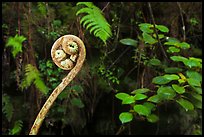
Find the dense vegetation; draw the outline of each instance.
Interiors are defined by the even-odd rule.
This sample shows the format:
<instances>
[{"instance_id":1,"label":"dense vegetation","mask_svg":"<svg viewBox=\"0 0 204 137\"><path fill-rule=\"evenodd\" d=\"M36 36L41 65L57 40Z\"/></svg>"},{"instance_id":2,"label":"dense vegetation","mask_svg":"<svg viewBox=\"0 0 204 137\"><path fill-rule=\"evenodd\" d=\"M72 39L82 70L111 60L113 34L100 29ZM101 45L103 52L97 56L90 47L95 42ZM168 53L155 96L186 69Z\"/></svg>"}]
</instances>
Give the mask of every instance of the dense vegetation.
<instances>
[{"instance_id":1,"label":"dense vegetation","mask_svg":"<svg viewBox=\"0 0 204 137\"><path fill-rule=\"evenodd\" d=\"M21 135L28 134L33 123L39 111L46 100L55 88L67 74L68 72L57 67L53 62L50 54L51 48L56 39L67 34L72 34L81 38L85 45L87 54L85 62L80 72L72 82L64 90L58 97L46 117L40 129L39 134L46 135L116 135L161 134L165 135L174 134L198 135L202 134L202 49L202 2L174 2L158 2L154 3L144 2L77 2L2 2L2 49L2 135Z\"/></svg>"}]
</instances>

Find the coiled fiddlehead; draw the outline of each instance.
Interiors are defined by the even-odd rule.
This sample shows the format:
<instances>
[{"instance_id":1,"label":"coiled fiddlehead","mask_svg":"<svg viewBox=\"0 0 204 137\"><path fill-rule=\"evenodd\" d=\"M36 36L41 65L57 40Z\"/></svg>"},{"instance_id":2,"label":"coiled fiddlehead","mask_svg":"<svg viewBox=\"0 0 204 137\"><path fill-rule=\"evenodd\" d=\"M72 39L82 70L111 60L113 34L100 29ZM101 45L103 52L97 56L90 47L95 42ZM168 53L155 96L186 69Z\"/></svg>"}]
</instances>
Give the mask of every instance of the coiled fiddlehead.
<instances>
[{"instance_id":1,"label":"coiled fiddlehead","mask_svg":"<svg viewBox=\"0 0 204 137\"><path fill-rule=\"evenodd\" d=\"M33 125L29 134L30 135L36 135L46 115L53 103L57 97L63 90L74 78L80 70L82 66L86 56L86 50L83 42L77 37L73 35L65 35L56 40L52 47L51 51L51 55L54 62L57 66L65 70L70 70L70 72L68 74L57 87L56 87L47 100L40 111Z\"/></svg>"}]
</instances>

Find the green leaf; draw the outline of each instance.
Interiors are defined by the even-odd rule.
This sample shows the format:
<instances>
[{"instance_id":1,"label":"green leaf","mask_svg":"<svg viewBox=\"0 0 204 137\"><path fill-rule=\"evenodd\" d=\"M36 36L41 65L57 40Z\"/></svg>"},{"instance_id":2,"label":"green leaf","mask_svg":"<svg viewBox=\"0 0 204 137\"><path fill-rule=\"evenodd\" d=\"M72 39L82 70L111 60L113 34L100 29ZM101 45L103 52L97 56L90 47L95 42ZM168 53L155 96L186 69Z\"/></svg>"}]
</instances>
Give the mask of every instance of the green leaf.
<instances>
[{"instance_id":1,"label":"green leaf","mask_svg":"<svg viewBox=\"0 0 204 137\"><path fill-rule=\"evenodd\" d=\"M75 98L71 99L71 104L80 108L83 108L84 106L84 105L80 98Z\"/></svg>"},{"instance_id":2,"label":"green leaf","mask_svg":"<svg viewBox=\"0 0 204 137\"><path fill-rule=\"evenodd\" d=\"M198 101L200 100L193 98L195 97L191 97L190 100L193 104L194 106L195 107L201 109L202 109L202 101Z\"/></svg>"},{"instance_id":3,"label":"green leaf","mask_svg":"<svg viewBox=\"0 0 204 137\"><path fill-rule=\"evenodd\" d=\"M149 101L155 103L159 103L161 101L161 97L158 95L154 95L150 97L149 97L147 101Z\"/></svg>"},{"instance_id":4,"label":"green leaf","mask_svg":"<svg viewBox=\"0 0 204 137\"><path fill-rule=\"evenodd\" d=\"M130 97L125 97L127 98L123 99L122 104L131 104L135 102L134 96L128 96Z\"/></svg>"},{"instance_id":5,"label":"green leaf","mask_svg":"<svg viewBox=\"0 0 204 137\"><path fill-rule=\"evenodd\" d=\"M191 94L193 97L201 102L202 102L202 96L196 93L191 93Z\"/></svg>"},{"instance_id":6,"label":"green leaf","mask_svg":"<svg viewBox=\"0 0 204 137\"><path fill-rule=\"evenodd\" d=\"M187 49L191 47L190 46L188 43L184 42L180 43L177 43L174 45L183 49Z\"/></svg>"},{"instance_id":7,"label":"green leaf","mask_svg":"<svg viewBox=\"0 0 204 137\"><path fill-rule=\"evenodd\" d=\"M152 83L157 84L162 84L160 85L165 84L166 84L170 82L171 80L164 78L166 77L160 76L156 76L158 77L154 77L152 81Z\"/></svg>"},{"instance_id":8,"label":"green leaf","mask_svg":"<svg viewBox=\"0 0 204 137\"><path fill-rule=\"evenodd\" d=\"M127 94L128 93L118 93L114 96L117 98L121 100L123 100L131 95Z\"/></svg>"},{"instance_id":9,"label":"green leaf","mask_svg":"<svg viewBox=\"0 0 204 137\"><path fill-rule=\"evenodd\" d=\"M164 86L166 87L161 86L163 87L159 87L159 89L157 91L158 95L163 99L165 99L169 100L173 99L176 95L175 91L169 86Z\"/></svg>"},{"instance_id":10,"label":"green leaf","mask_svg":"<svg viewBox=\"0 0 204 137\"><path fill-rule=\"evenodd\" d=\"M172 46L170 46L167 51L169 53L175 53L176 51L176 53L180 52L180 49Z\"/></svg>"},{"instance_id":11,"label":"green leaf","mask_svg":"<svg viewBox=\"0 0 204 137\"><path fill-rule=\"evenodd\" d=\"M135 90L131 92L131 94L144 93L149 92L147 91L151 91L147 88L141 88L136 90Z\"/></svg>"},{"instance_id":12,"label":"green leaf","mask_svg":"<svg viewBox=\"0 0 204 137\"><path fill-rule=\"evenodd\" d=\"M163 77L169 80L178 80L179 78L179 76L175 74L165 74Z\"/></svg>"},{"instance_id":13,"label":"green leaf","mask_svg":"<svg viewBox=\"0 0 204 137\"><path fill-rule=\"evenodd\" d=\"M172 88L178 93L181 94L185 93L185 88L180 86L176 84L172 84Z\"/></svg>"},{"instance_id":14,"label":"green leaf","mask_svg":"<svg viewBox=\"0 0 204 137\"><path fill-rule=\"evenodd\" d=\"M123 125L123 123L127 123L131 121L132 121L133 117L132 113L126 112L122 112L119 116L119 118L122 123Z\"/></svg>"},{"instance_id":15,"label":"green leaf","mask_svg":"<svg viewBox=\"0 0 204 137\"><path fill-rule=\"evenodd\" d=\"M121 39L120 42L121 43L125 45L132 46L136 47L138 43L139 42L135 40L130 38L125 38L127 39Z\"/></svg>"},{"instance_id":16,"label":"green leaf","mask_svg":"<svg viewBox=\"0 0 204 137\"><path fill-rule=\"evenodd\" d=\"M175 101L182 106L186 111L190 110L194 110L194 108L193 104L189 101L182 98L180 98Z\"/></svg>"},{"instance_id":17,"label":"green leaf","mask_svg":"<svg viewBox=\"0 0 204 137\"><path fill-rule=\"evenodd\" d=\"M150 59L148 63L152 65L157 66L161 65L161 61L158 59Z\"/></svg>"},{"instance_id":18,"label":"green leaf","mask_svg":"<svg viewBox=\"0 0 204 137\"><path fill-rule=\"evenodd\" d=\"M148 108L147 108L143 105L136 105L133 107L135 112L136 112L140 115L148 116L151 112L150 112Z\"/></svg>"},{"instance_id":19,"label":"green leaf","mask_svg":"<svg viewBox=\"0 0 204 137\"><path fill-rule=\"evenodd\" d=\"M15 135L19 134L22 129L23 125L23 121L21 120L17 120L16 122L15 120L14 126L10 132L8 133L11 135Z\"/></svg>"},{"instance_id":20,"label":"green leaf","mask_svg":"<svg viewBox=\"0 0 204 137\"><path fill-rule=\"evenodd\" d=\"M150 35L145 32L143 32L142 35L145 42L149 44L154 44L158 41L155 39Z\"/></svg>"},{"instance_id":21,"label":"green leaf","mask_svg":"<svg viewBox=\"0 0 204 137\"><path fill-rule=\"evenodd\" d=\"M202 75L199 73L195 71L188 70L187 72L186 70L186 75L190 78L195 79L197 81L201 82L202 80Z\"/></svg>"},{"instance_id":22,"label":"green leaf","mask_svg":"<svg viewBox=\"0 0 204 137\"><path fill-rule=\"evenodd\" d=\"M180 56L171 56L170 58L174 61L178 62L181 61L181 62L188 61L188 59L184 57Z\"/></svg>"},{"instance_id":23,"label":"green leaf","mask_svg":"<svg viewBox=\"0 0 204 137\"><path fill-rule=\"evenodd\" d=\"M157 115L153 114L152 114L148 116L147 117L148 122L154 123L158 121L159 119L159 117Z\"/></svg>"},{"instance_id":24,"label":"green leaf","mask_svg":"<svg viewBox=\"0 0 204 137\"><path fill-rule=\"evenodd\" d=\"M198 61L196 60L190 59L188 60L184 60L183 63L187 66L191 68L193 67L197 67L201 68L202 66L202 64Z\"/></svg>"},{"instance_id":25,"label":"green leaf","mask_svg":"<svg viewBox=\"0 0 204 137\"><path fill-rule=\"evenodd\" d=\"M82 93L84 91L82 86L80 85L75 85L71 87L71 90L77 91L78 93Z\"/></svg>"},{"instance_id":26,"label":"green leaf","mask_svg":"<svg viewBox=\"0 0 204 137\"><path fill-rule=\"evenodd\" d=\"M168 67L170 68L165 68L164 72L165 71L167 73L176 73L184 71L183 70L183 69L176 67Z\"/></svg>"},{"instance_id":27,"label":"green leaf","mask_svg":"<svg viewBox=\"0 0 204 137\"><path fill-rule=\"evenodd\" d=\"M160 39L164 38L164 35L162 34L158 34L158 38ZM157 38L156 34L153 34L153 37L156 38Z\"/></svg>"},{"instance_id":28,"label":"green leaf","mask_svg":"<svg viewBox=\"0 0 204 137\"><path fill-rule=\"evenodd\" d=\"M193 90L197 92L198 94L202 94L202 88L198 87L191 86Z\"/></svg>"},{"instance_id":29,"label":"green leaf","mask_svg":"<svg viewBox=\"0 0 204 137\"><path fill-rule=\"evenodd\" d=\"M178 43L180 42L177 41L167 41L169 42L165 42L164 45L173 45L174 46Z\"/></svg>"},{"instance_id":30,"label":"green leaf","mask_svg":"<svg viewBox=\"0 0 204 137\"><path fill-rule=\"evenodd\" d=\"M144 102L143 106L144 105L147 109L148 107L149 111L151 111L155 108L155 104L154 104L150 102Z\"/></svg>"},{"instance_id":31,"label":"green leaf","mask_svg":"<svg viewBox=\"0 0 204 137\"><path fill-rule=\"evenodd\" d=\"M137 93L134 97L135 100L142 100L146 98L147 98L147 96L143 94L139 93Z\"/></svg>"},{"instance_id":32,"label":"green leaf","mask_svg":"<svg viewBox=\"0 0 204 137\"><path fill-rule=\"evenodd\" d=\"M150 28L154 26L153 25L148 23L141 23L140 25L139 23L140 30L146 33L153 33L153 30Z\"/></svg>"},{"instance_id":33,"label":"green leaf","mask_svg":"<svg viewBox=\"0 0 204 137\"><path fill-rule=\"evenodd\" d=\"M66 99L64 98L68 98L68 92L62 91L64 92L61 92L57 98L61 100Z\"/></svg>"},{"instance_id":34,"label":"green leaf","mask_svg":"<svg viewBox=\"0 0 204 137\"><path fill-rule=\"evenodd\" d=\"M169 32L169 30L166 26L160 25L156 25L156 28L160 30L162 32Z\"/></svg>"},{"instance_id":35,"label":"green leaf","mask_svg":"<svg viewBox=\"0 0 204 137\"><path fill-rule=\"evenodd\" d=\"M201 85L200 81L192 78L188 78L187 81L191 86L196 86L201 87Z\"/></svg>"}]
</instances>

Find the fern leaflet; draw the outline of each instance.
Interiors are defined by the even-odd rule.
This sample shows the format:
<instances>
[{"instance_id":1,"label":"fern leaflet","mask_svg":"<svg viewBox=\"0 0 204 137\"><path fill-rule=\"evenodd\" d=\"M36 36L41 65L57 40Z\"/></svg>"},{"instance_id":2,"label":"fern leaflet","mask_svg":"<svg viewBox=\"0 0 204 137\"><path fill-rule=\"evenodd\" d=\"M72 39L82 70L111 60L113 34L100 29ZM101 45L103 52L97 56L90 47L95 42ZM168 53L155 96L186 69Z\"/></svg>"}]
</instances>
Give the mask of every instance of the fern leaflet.
<instances>
[{"instance_id":1,"label":"fern leaflet","mask_svg":"<svg viewBox=\"0 0 204 137\"><path fill-rule=\"evenodd\" d=\"M46 86L41 78L40 72L37 69L37 68L30 64L27 64L25 68L25 76L21 84L21 88L23 89L30 86L33 82L37 89L39 89L43 94L47 94L48 90L48 87Z\"/></svg>"},{"instance_id":2,"label":"fern leaflet","mask_svg":"<svg viewBox=\"0 0 204 137\"><path fill-rule=\"evenodd\" d=\"M81 24L83 24L83 27L87 28L85 29L90 29L90 33L92 33L93 31L94 36L98 37L106 44L107 39L111 37L112 35L111 28L109 24L105 18L102 11L91 2L78 2L77 5L84 5L87 7L81 8L81 9L77 11L76 15L78 15L83 13L87 14L81 18L80 23Z\"/></svg>"},{"instance_id":3,"label":"fern leaflet","mask_svg":"<svg viewBox=\"0 0 204 137\"><path fill-rule=\"evenodd\" d=\"M23 125L23 121L21 120L17 120L16 122L15 120L14 126L9 132L10 135L18 135L22 129Z\"/></svg>"},{"instance_id":4,"label":"fern leaflet","mask_svg":"<svg viewBox=\"0 0 204 137\"><path fill-rule=\"evenodd\" d=\"M13 113L14 109L12 104L10 100L10 97L8 95L4 94L3 93L2 100L2 111L5 115L8 121L10 122L13 115Z\"/></svg>"},{"instance_id":5,"label":"fern leaflet","mask_svg":"<svg viewBox=\"0 0 204 137\"><path fill-rule=\"evenodd\" d=\"M17 34L16 33L15 37L9 37L8 41L7 42L6 47L10 47L8 46L12 47L12 54L14 58L15 58L18 53L21 52L22 52L22 42L26 40L27 39L23 36L20 36Z\"/></svg>"}]
</instances>

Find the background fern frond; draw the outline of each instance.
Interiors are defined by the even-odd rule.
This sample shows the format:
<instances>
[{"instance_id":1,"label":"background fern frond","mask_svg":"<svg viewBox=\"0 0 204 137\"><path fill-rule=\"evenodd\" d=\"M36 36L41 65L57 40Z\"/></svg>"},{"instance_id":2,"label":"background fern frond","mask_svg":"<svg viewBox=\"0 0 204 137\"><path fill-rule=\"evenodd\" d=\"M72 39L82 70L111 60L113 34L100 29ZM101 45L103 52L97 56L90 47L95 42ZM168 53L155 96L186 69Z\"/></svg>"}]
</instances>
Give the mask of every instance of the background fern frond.
<instances>
[{"instance_id":1,"label":"background fern frond","mask_svg":"<svg viewBox=\"0 0 204 137\"><path fill-rule=\"evenodd\" d=\"M112 36L111 27L110 25L105 18L102 11L91 2L78 2L77 5L83 5L87 7L81 8L81 9L77 11L76 15L82 14L86 14L81 18L80 23L81 24L87 29L90 29L90 33L92 33L93 31L94 36L98 37L106 44L107 39L111 37Z\"/></svg>"},{"instance_id":2,"label":"background fern frond","mask_svg":"<svg viewBox=\"0 0 204 137\"><path fill-rule=\"evenodd\" d=\"M15 120L14 126L9 132L10 135L18 135L22 129L23 125L23 121L21 120L17 120L16 122Z\"/></svg>"},{"instance_id":3,"label":"background fern frond","mask_svg":"<svg viewBox=\"0 0 204 137\"><path fill-rule=\"evenodd\" d=\"M41 91L43 94L47 94L48 90L48 87L46 86L41 78L40 72L37 69L37 68L30 64L27 64L25 68L25 77L24 77L22 82L21 84L21 88L23 89L30 86L33 82L34 84L39 91Z\"/></svg>"},{"instance_id":4,"label":"background fern frond","mask_svg":"<svg viewBox=\"0 0 204 137\"><path fill-rule=\"evenodd\" d=\"M4 94L3 93L2 100L2 111L5 115L8 121L10 122L13 115L14 109L12 104L10 100L10 97L8 95Z\"/></svg>"},{"instance_id":5,"label":"background fern frond","mask_svg":"<svg viewBox=\"0 0 204 137\"><path fill-rule=\"evenodd\" d=\"M15 36L16 37L9 37L9 38L6 44L6 47L12 47L12 54L14 58L15 58L18 53L21 52L22 52L22 42L26 40L27 39L23 36L19 36L17 33Z\"/></svg>"}]
</instances>

